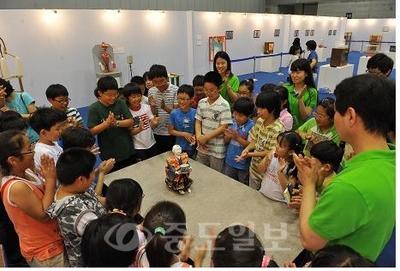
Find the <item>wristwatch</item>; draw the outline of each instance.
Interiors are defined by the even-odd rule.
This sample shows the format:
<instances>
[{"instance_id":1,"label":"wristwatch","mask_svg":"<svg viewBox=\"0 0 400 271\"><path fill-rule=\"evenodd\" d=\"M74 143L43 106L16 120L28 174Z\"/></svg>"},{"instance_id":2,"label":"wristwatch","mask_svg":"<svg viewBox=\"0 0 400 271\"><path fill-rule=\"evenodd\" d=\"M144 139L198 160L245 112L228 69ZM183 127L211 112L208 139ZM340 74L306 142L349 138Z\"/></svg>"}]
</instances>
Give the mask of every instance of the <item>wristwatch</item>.
<instances>
[{"instance_id":1,"label":"wristwatch","mask_svg":"<svg viewBox=\"0 0 400 271\"><path fill-rule=\"evenodd\" d=\"M120 122L118 121L116 121L116 126L119 127L120 126Z\"/></svg>"}]
</instances>

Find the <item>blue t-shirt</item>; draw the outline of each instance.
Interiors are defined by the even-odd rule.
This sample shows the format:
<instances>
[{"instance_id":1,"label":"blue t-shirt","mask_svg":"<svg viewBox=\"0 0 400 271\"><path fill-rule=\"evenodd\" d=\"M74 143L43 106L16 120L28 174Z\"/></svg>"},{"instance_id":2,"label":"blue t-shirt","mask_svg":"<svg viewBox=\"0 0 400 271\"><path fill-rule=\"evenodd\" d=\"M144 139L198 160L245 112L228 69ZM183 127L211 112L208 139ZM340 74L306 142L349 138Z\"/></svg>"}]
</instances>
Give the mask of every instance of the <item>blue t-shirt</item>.
<instances>
[{"instance_id":1,"label":"blue t-shirt","mask_svg":"<svg viewBox=\"0 0 400 271\"><path fill-rule=\"evenodd\" d=\"M317 73L318 65L318 55L316 51L310 51L310 53L307 58L308 61L309 59L310 64L312 60L315 59L316 59L316 63L317 62L313 69L312 70L313 73Z\"/></svg>"},{"instance_id":2,"label":"blue t-shirt","mask_svg":"<svg viewBox=\"0 0 400 271\"><path fill-rule=\"evenodd\" d=\"M181 132L187 132L193 134L195 134L195 118L196 110L190 107L189 111L185 112L180 109L173 110L170 114L170 116L169 123L174 126L174 129ZM187 140L183 137L176 137L176 144L182 147L182 151L190 151L194 149L194 146L191 146Z\"/></svg>"},{"instance_id":3,"label":"blue t-shirt","mask_svg":"<svg viewBox=\"0 0 400 271\"><path fill-rule=\"evenodd\" d=\"M230 167L241 170L248 169L249 167L250 162L250 158L245 159L240 162L236 162L235 160L236 156L239 156L242 152L245 147L244 147L238 142L234 139L232 138L228 146L226 155L226 159L225 161ZM233 123L229 126L229 129L238 131L240 137L247 140L248 138L249 132L254 125L254 124L253 120L249 118L249 119L245 124L241 126L237 125L237 123L235 119L233 119Z\"/></svg>"}]
</instances>

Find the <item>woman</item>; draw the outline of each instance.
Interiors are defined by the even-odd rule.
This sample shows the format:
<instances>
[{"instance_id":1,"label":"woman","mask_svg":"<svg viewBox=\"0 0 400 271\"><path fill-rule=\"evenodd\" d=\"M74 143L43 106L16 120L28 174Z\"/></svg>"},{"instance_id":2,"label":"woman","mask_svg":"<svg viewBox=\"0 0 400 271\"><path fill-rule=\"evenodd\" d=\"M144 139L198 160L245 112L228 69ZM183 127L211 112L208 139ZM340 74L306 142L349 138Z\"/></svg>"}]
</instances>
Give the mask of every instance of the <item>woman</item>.
<instances>
[{"instance_id":1,"label":"woman","mask_svg":"<svg viewBox=\"0 0 400 271\"><path fill-rule=\"evenodd\" d=\"M237 76L232 73L231 68L231 61L229 56L225 51L220 51L216 53L214 58L213 69L214 71L219 73L222 78L224 83L221 85L220 94L229 104L232 109L233 103L238 99L239 80Z\"/></svg>"}]
</instances>

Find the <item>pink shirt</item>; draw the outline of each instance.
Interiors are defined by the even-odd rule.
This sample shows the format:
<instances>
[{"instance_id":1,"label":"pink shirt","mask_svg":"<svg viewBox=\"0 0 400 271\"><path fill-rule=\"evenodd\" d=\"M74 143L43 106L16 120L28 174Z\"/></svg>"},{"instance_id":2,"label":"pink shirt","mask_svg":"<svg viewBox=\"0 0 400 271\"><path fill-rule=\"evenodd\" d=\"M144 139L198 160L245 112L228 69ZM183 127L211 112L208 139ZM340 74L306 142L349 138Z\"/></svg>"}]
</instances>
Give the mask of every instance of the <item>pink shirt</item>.
<instances>
[{"instance_id":1,"label":"pink shirt","mask_svg":"<svg viewBox=\"0 0 400 271\"><path fill-rule=\"evenodd\" d=\"M292 115L288 112L287 108L283 108L285 109L281 110L279 118L283 124L284 127L286 131L288 131L292 130L293 124L293 119Z\"/></svg>"}]
</instances>

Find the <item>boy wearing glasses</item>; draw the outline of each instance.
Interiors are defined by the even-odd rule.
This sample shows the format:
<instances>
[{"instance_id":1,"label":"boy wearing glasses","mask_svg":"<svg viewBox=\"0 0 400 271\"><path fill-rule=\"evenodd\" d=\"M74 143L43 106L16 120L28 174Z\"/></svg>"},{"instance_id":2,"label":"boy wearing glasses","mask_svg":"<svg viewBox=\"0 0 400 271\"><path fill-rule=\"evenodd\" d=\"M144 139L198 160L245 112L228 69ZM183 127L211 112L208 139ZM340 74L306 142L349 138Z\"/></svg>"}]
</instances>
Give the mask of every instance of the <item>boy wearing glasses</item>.
<instances>
[{"instance_id":1,"label":"boy wearing glasses","mask_svg":"<svg viewBox=\"0 0 400 271\"><path fill-rule=\"evenodd\" d=\"M76 108L70 107L68 106L71 99L68 97L69 93L66 87L60 84L51 84L47 89L45 93L47 99L51 105L51 108L63 112L67 115L67 121L68 121L66 126L78 126L83 127L83 123L82 118L79 112Z\"/></svg>"},{"instance_id":2,"label":"boy wearing glasses","mask_svg":"<svg viewBox=\"0 0 400 271\"><path fill-rule=\"evenodd\" d=\"M178 88L177 95L178 102L179 108L171 112L169 120L168 131L171 135L176 136L176 142L175 144L180 146L183 152L187 153L190 158L194 159L195 151L196 140L195 133L195 120L196 110L191 107L191 103L194 96L194 87L190 85L184 84Z\"/></svg>"}]
</instances>

